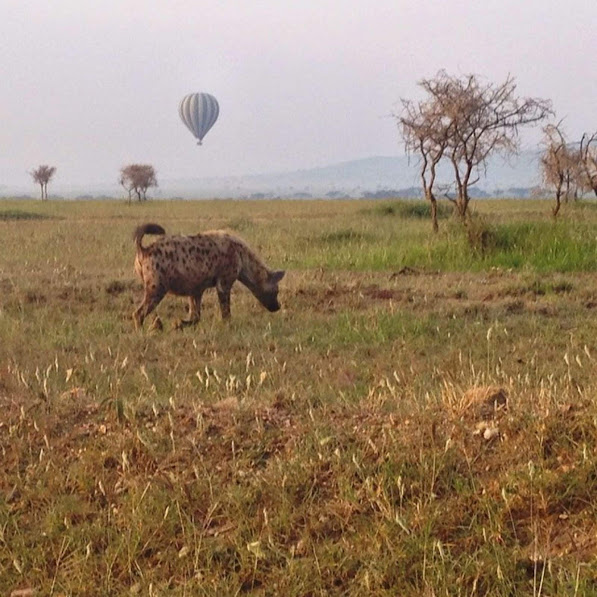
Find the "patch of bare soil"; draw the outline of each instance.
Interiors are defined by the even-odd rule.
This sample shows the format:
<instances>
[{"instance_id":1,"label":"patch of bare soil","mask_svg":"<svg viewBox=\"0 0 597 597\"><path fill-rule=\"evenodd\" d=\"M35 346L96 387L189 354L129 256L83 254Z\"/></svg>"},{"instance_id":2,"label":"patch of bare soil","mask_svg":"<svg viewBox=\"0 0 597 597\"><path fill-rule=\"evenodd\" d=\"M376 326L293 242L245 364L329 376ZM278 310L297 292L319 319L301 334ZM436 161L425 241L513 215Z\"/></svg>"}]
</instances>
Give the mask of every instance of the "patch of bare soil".
<instances>
[{"instance_id":1,"label":"patch of bare soil","mask_svg":"<svg viewBox=\"0 0 597 597\"><path fill-rule=\"evenodd\" d=\"M422 272L405 268L393 274L379 273L305 271L296 276L291 286L284 289L291 303L297 301L302 308L327 313L350 309L356 311L369 309L373 305L382 306L391 302L401 307L420 312L435 312L460 317L491 317L500 312L507 314L521 314L527 312L537 316L554 317L571 305L586 309L593 308L595 303L591 298L591 288L595 289L595 280L583 274L575 274L567 277L560 274L552 280L548 275L541 285L528 282L523 274L508 272L470 273L452 273Z\"/></svg>"},{"instance_id":2,"label":"patch of bare soil","mask_svg":"<svg viewBox=\"0 0 597 597\"><path fill-rule=\"evenodd\" d=\"M113 280L105 285L104 290L109 295L119 295L126 292L134 292L141 291L141 285L137 282L133 280Z\"/></svg>"}]
</instances>

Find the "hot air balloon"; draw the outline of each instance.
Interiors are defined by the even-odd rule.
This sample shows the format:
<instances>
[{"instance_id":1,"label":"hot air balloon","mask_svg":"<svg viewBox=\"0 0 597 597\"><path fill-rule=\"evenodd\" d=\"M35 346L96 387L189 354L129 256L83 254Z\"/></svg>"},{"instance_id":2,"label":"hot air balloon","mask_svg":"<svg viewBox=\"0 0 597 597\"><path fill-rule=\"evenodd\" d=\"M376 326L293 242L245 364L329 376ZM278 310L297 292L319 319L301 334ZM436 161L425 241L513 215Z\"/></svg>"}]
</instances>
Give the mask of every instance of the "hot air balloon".
<instances>
[{"instance_id":1,"label":"hot air balloon","mask_svg":"<svg viewBox=\"0 0 597 597\"><path fill-rule=\"evenodd\" d=\"M215 97L206 93L193 93L185 96L181 101L179 105L179 114L183 122L198 140L198 145L201 145L204 137L216 121L219 114L219 105Z\"/></svg>"}]
</instances>

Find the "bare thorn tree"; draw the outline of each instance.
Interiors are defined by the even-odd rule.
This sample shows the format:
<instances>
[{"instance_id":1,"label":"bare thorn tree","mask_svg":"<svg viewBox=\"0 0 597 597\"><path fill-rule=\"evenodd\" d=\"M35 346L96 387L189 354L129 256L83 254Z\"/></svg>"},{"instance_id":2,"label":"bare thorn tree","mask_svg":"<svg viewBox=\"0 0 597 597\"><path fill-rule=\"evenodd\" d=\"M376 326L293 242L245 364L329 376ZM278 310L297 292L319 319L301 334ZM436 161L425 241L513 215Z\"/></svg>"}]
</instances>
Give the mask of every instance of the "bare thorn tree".
<instances>
[{"instance_id":1,"label":"bare thorn tree","mask_svg":"<svg viewBox=\"0 0 597 597\"><path fill-rule=\"evenodd\" d=\"M597 132L590 135L587 133L583 134L580 144L578 165L579 163L579 185L582 191L593 191L597 197Z\"/></svg>"},{"instance_id":2,"label":"bare thorn tree","mask_svg":"<svg viewBox=\"0 0 597 597\"><path fill-rule=\"evenodd\" d=\"M127 191L128 199L129 204L132 200L132 195L134 188L133 184L129 176L125 176L124 172L125 168L123 167L120 172L119 180L118 181L121 186Z\"/></svg>"},{"instance_id":3,"label":"bare thorn tree","mask_svg":"<svg viewBox=\"0 0 597 597\"><path fill-rule=\"evenodd\" d=\"M545 148L541 157L541 173L544 185L555 190L556 203L552 211L553 218L557 217L562 205L562 198L567 204L571 195L577 199L579 189L583 190L585 175L581 157L583 145L581 140L580 150L574 148L567 140L562 128L562 121L557 124L549 124L543 128L543 144Z\"/></svg>"},{"instance_id":4,"label":"bare thorn tree","mask_svg":"<svg viewBox=\"0 0 597 597\"><path fill-rule=\"evenodd\" d=\"M553 218L557 217L560 210L565 186L570 177L572 162L569 148L564 134L561 129L561 121L557 125L551 124L544 127L544 141L545 149L541 157L541 167L543 183L548 187L554 189L555 193L555 205L552 211Z\"/></svg>"},{"instance_id":5,"label":"bare thorn tree","mask_svg":"<svg viewBox=\"0 0 597 597\"><path fill-rule=\"evenodd\" d=\"M464 220L467 216L470 199L469 188L478 181L480 175L486 170L488 157L497 153L507 156L517 152L519 148L518 136L520 127L540 122L552 113L550 101L534 98L517 98L515 80L510 76L502 84L483 83L474 75L459 77L449 75L441 70L434 78L421 80L418 85L425 91L424 111L415 109L418 105L403 102L405 109L404 119L409 121L414 114L427 123L427 127L417 127L417 131L427 131L422 146L416 150L422 155L428 143L437 148L435 135L448 134L447 143L439 159L446 158L452 164L455 180L456 196L452 198L459 216ZM411 137L404 138L411 150L414 146ZM432 156L427 152L427 160Z\"/></svg>"},{"instance_id":6,"label":"bare thorn tree","mask_svg":"<svg viewBox=\"0 0 597 597\"><path fill-rule=\"evenodd\" d=\"M128 193L129 202L131 200L133 191L136 194L138 201L147 200L147 190L151 187L158 187L156 171L153 166L146 164L131 164L121 168L120 173L119 182Z\"/></svg>"},{"instance_id":7,"label":"bare thorn tree","mask_svg":"<svg viewBox=\"0 0 597 597\"><path fill-rule=\"evenodd\" d=\"M41 200L48 200L47 186L53 177L56 171L56 167L45 165L40 165L30 173L35 183L40 184L41 194Z\"/></svg>"},{"instance_id":8,"label":"bare thorn tree","mask_svg":"<svg viewBox=\"0 0 597 597\"><path fill-rule=\"evenodd\" d=\"M552 113L550 101L534 98L519 98L515 95L516 85L513 77L508 77L503 83L496 85L492 83L482 84L474 74L463 78L452 77L441 71L435 81L431 81L428 88L436 95L452 124L452 132L450 142L449 157L453 167L457 188L456 207L461 219L466 217L470 200L469 189L478 179L481 173L486 171L488 157L496 153L506 156L517 153L519 149L519 127L540 122Z\"/></svg>"},{"instance_id":9,"label":"bare thorn tree","mask_svg":"<svg viewBox=\"0 0 597 597\"><path fill-rule=\"evenodd\" d=\"M397 117L407 154L418 154L420 161L420 174L425 198L430 204L433 231L438 232L437 201L434 189L437 176L437 168L444 155L449 143L451 130L451 123L444 116L436 103L429 100L416 103L409 100L402 100L403 111L402 115Z\"/></svg>"}]
</instances>

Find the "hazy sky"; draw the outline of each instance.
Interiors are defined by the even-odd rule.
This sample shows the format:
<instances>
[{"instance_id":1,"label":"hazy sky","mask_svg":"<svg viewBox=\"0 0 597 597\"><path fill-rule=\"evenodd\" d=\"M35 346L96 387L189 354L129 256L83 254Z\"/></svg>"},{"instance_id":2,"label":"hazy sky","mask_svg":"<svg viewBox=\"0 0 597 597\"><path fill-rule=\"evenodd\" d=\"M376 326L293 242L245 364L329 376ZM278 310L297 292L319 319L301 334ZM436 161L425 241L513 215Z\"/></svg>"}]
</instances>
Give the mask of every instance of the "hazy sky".
<instances>
[{"instance_id":1,"label":"hazy sky","mask_svg":"<svg viewBox=\"0 0 597 597\"><path fill-rule=\"evenodd\" d=\"M0 0L2 51L0 55L0 184L29 184L28 170L42 162L58 166L56 184L115 182L120 166L133 161L153 163L162 179L243 174L305 168L376 155L399 155L403 152L391 115L401 97L417 97L416 81L443 68L454 74L475 73L499 83L510 73L517 78L519 94L550 98L571 136L597 129L597 2L593 0L233 0L43 0ZM179 118L177 110L181 96L196 91L210 92L220 100L220 117L199 148Z\"/></svg>"}]
</instances>

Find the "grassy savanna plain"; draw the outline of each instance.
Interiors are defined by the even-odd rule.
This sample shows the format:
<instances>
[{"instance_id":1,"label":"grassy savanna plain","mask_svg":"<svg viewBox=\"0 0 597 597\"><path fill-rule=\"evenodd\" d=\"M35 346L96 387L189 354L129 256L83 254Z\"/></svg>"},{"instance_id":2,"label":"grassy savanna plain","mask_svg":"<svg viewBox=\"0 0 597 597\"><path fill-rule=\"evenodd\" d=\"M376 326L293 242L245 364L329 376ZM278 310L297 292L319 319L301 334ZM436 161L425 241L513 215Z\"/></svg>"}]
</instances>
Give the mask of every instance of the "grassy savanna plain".
<instances>
[{"instance_id":1,"label":"grassy savanna plain","mask_svg":"<svg viewBox=\"0 0 597 597\"><path fill-rule=\"evenodd\" d=\"M4 201L0 205L0 593L20 595L593 595L597 593L597 210L594 201L566 207L559 222L552 221L548 201L476 201L476 216L468 232L445 216L435 237L416 202L323 201L71 202ZM224 227L241 235L271 267L287 269L280 291L281 312L267 313L241 284L233 290L231 322L221 322L214 291L205 294L201 323L179 332L173 325L186 312L185 300L168 296L157 309L164 330L134 330L131 315L143 292L133 273L133 228L150 220L176 234Z\"/></svg>"}]
</instances>

